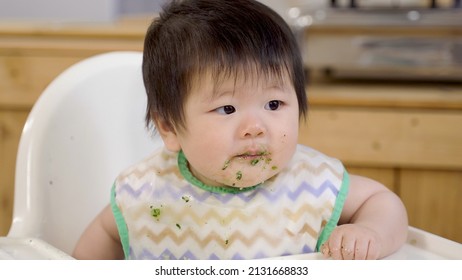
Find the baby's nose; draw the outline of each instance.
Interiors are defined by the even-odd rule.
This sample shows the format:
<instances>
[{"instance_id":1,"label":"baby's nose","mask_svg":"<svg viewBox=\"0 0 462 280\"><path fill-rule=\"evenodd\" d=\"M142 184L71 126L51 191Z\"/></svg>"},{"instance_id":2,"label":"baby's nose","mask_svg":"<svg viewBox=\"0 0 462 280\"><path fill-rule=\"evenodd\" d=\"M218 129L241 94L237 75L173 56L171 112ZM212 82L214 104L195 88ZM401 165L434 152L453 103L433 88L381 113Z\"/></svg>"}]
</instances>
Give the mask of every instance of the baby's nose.
<instances>
[{"instance_id":1,"label":"baby's nose","mask_svg":"<svg viewBox=\"0 0 462 280\"><path fill-rule=\"evenodd\" d=\"M255 117L250 117L243 121L243 124L241 130L241 137L245 138L249 138L260 137L266 134L266 130L265 126L262 121Z\"/></svg>"}]
</instances>

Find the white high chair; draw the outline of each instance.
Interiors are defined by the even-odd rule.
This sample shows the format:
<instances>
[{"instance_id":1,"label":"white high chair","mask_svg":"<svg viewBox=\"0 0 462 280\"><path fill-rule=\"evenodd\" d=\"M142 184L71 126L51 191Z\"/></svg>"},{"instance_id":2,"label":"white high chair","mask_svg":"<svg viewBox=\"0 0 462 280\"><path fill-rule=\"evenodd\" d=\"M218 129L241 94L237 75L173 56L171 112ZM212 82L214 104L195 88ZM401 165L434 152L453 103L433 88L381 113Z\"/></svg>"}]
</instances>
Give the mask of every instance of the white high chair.
<instances>
[{"instance_id":1,"label":"white high chair","mask_svg":"<svg viewBox=\"0 0 462 280\"><path fill-rule=\"evenodd\" d=\"M9 258L8 253L13 258L66 258L72 251L79 237L85 228L95 216L110 201L110 187L120 171L146 156L160 144L160 137L153 137L145 128L144 118L146 107L146 96L141 73L142 52L113 52L88 58L70 67L61 74L47 87L34 106L27 120L21 137L17 156L13 221L8 236L8 243L4 239L0 240L0 258Z\"/></svg>"}]
</instances>

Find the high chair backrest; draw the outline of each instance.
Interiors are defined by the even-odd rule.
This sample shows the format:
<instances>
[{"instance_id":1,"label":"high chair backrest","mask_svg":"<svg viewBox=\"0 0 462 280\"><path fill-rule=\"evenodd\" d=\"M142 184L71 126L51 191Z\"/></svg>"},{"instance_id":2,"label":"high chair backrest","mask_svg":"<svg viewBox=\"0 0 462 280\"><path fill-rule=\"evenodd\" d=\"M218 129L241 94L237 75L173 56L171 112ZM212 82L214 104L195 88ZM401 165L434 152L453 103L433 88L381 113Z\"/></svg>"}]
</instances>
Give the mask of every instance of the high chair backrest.
<instances>
[{"instance_id":1,"label":"high chair backrest","mask_svg":"<svg viewBox=\"0 0 462 280\"><path fill-rule=\"evenodd\" d=\"M120 171L146 156L161 144L160 138L148 132L145 126L146 95L142 79L141 68L142 52L112 52L88 58L70 67L57 77L44 91L34 106L27 120L21 138L17 156L13 221L8 237L39 238L70 254L80 235L93 218L110 201L110 189L116 177Z\"/></svg>"}]
</instances>

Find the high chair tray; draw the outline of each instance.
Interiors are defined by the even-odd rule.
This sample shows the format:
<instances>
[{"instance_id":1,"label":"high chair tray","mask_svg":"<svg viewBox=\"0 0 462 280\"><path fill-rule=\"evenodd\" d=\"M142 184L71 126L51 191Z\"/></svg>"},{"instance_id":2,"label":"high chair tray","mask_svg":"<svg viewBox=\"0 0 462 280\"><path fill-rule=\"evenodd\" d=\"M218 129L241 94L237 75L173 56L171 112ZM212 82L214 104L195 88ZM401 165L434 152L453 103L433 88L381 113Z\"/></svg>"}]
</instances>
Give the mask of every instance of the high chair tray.
<instances>
[{"instance_id":1,"label":"high chair tray","mask_svg":"<svg viewBox=\"0 0 462 280\"><path fill-rule=\"evenodd\" d=\"M72 257L42 240L35 238L22 238L0 237L0 260L14 260L12 259L21 260L51 259L73 259Z\"/></svg>"},{"instance_id":2,"label":"high chair tray","mask_svg":"<svg viewBox=\"0 0 462 280\"><path fill-rule=\"evenodd\" d=\"M407 241L402 248L393 254L384 259L411 260L423 260L462 259L462 244L438 236L412 227L409 228ZM25 259L29 260L38 259L74 259L64 252L56 248L44 241L36 238L22 238L0 237L0 259ZM280 259L295 260L299 259L314 260L319 260L326 259L319 253L304 254L280 257L272 259Z\"/></svg>"}]
</instances>

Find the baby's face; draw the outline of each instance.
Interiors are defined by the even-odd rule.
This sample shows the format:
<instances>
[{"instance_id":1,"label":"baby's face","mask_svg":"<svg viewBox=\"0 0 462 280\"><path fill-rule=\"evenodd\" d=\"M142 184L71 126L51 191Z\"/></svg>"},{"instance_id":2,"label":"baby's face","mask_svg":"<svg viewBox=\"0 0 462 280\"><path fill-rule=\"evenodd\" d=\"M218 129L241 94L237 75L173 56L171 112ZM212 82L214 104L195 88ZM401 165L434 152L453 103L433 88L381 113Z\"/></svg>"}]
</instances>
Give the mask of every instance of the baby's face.
<instances>
[{"instance_id":1,"label":"baby's face","mask_svg":"<svg viewBox=\"0 0 462 280\"><path fill-rule=\"evenodd\" d=\"M254 81L240 77L227 79L216 87L210 76L203 80L192 89L184 107L186 129L177 131L178 141L190 165L191 172L205 184L213 186L229 186L241 188L248 187L258 184L272 177L287 165L295 150L298 138L299 114L298 103L295 91L288 79L283 83L272 81Z\"/></svg>"}]
</instances>

